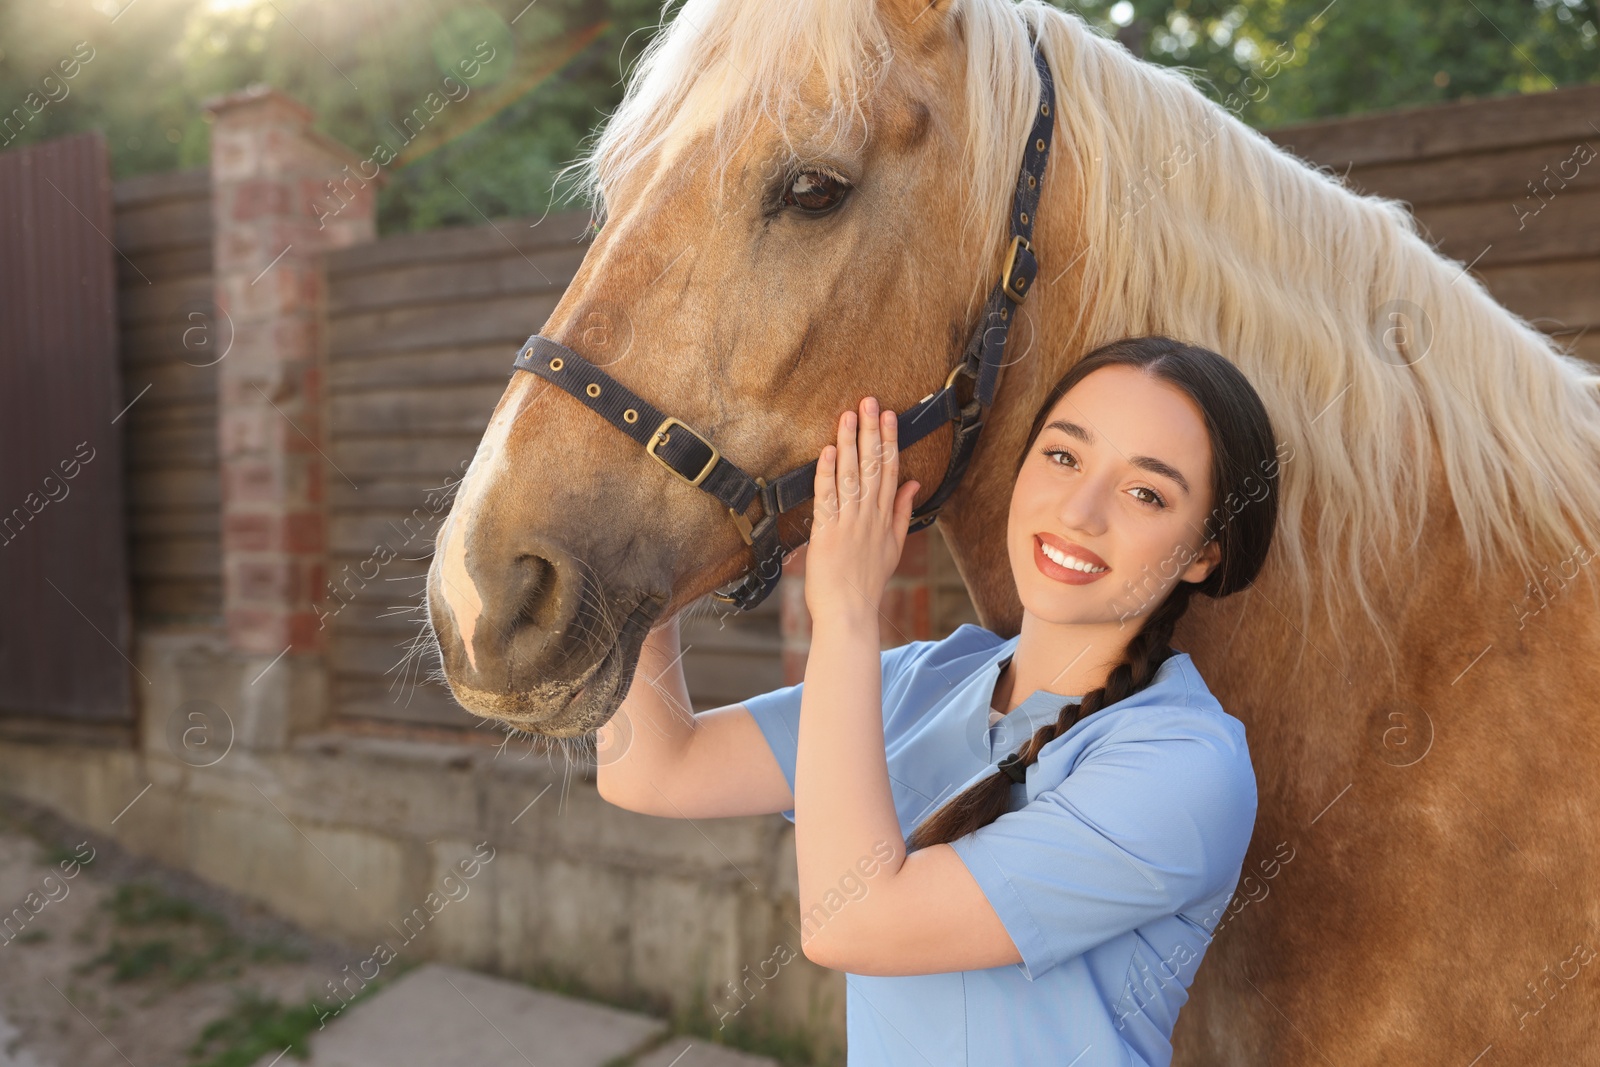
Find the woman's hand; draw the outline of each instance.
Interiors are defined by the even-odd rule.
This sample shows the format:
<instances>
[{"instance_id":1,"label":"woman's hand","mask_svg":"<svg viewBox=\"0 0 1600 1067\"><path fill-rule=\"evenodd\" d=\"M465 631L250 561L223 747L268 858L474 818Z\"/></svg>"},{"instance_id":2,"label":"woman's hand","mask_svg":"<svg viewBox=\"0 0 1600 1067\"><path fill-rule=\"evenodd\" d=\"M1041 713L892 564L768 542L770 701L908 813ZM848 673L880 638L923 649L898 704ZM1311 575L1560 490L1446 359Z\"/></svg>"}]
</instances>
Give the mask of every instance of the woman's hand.
<instances>
[{"instance_id":1,"label":"woman's hand","mask_svg":"<svg viewBox=\"0 0 1600 1067\"><path fill-rule=\"evenodd\" d=\"M819 458L814 481L814 518L806 556L805 599L815 624L850 612L876 616L886 583L898 564L908 529L913 499L920 485L915 480L899 485L896 413L880 412L875 397L862 400L859 413L846 410L839 419L837 444L825 447Z\"/></svg>"}]
</instances>

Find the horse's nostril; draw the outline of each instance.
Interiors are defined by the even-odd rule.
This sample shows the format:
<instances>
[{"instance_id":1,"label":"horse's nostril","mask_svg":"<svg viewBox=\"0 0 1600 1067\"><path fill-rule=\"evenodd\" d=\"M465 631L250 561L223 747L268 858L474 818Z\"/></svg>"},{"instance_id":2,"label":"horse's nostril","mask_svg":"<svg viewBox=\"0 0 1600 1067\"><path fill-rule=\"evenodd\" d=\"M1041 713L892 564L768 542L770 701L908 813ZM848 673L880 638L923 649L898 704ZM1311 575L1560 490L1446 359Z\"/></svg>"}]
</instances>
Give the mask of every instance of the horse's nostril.
<instances>
[{"instance_id":1,"label":"horse's nostril","mask_svg":"<svg viewBox=\"0 0 1600 1067\"><path fill-rule=\"evenodd\" d=\"M535 554L524 554L514 558L508 577L508 595L514 608L508 625L512 630L525 625L540 625L541 608L553 599L554 567L549 561Z\"/></svg>"}]
</instances>

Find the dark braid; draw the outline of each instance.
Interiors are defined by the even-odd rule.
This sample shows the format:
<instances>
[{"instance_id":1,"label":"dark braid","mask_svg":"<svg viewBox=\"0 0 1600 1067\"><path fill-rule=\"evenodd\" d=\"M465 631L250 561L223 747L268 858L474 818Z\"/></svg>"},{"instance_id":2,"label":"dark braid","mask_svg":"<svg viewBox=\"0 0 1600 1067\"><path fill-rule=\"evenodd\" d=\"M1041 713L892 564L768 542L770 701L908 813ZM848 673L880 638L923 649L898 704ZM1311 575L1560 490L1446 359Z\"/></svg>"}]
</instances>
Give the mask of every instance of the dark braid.
<instances>
[{"instance_id":1,"label":"dark braid","mask_svg":"<svg viewBox=\"0 0 1600 1067\"><path fill-rule=\"evenodd\" d=\"M1019 751L1001 761L995 772L950 801L912 832L907 842L908 851L952 841L990 823L1008 811L1012 787L1048 743L1067 732L1078 721L1123 700L1149 685L1163 662L1174 654L1169 642L1194 593L1220 599L1249 586L1263 567L1273 538L1278 506L1278 467L1270 418L1248 379L1226 359L1211 350L1160 335L1114 340L1085 355L1056 383L1041 403L1016 464L1019 472L1055 403L1088 374L1108 365L1132 365L1186 392L1203 416L1212 446L1211 480L1214 509L1206 524L1205 541L1217 541L1221 553L1217 565L1199 582L1178 581L1127 644L1120 662L1111 670L1104 685L1089 692L1078 702L1065 704L1056 721L1040 728Z\"/></svg>"},{"instance_id":2,"label":"dark braid","mask_svg":"<svg viewBox=\"0 0 1600 1067\"><path fill-rule=\"evenodd\" d=\"M1105 684L1085 694L1079 702L1064 703L1057 721L1041 726L1018 752L1001 763L1013 762L1018 776L1035 761L1039 753L1052 740L1066 733L1076 722L1145 688L1153 679L1160 665L1174 653L1169 644L1177 622L1187 610L1189 599L1198 587L1189 582L1179 582L1128 644L1122 659L1110 673ZM1013 779L1002 769L966 790L917 827L907 841L907 853L932 845L947 843L997 819L1009 809Z\"/></svg>"}]
</instances>

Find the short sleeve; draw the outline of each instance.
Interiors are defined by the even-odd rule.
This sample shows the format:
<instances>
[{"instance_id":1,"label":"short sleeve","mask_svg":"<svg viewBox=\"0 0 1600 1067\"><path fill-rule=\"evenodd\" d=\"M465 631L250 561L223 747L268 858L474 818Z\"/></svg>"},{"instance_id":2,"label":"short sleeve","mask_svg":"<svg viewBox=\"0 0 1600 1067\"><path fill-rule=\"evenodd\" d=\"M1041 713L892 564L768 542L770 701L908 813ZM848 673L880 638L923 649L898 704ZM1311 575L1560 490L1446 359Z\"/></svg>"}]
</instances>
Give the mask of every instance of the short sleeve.
<instances>
[{"instance_id":1,"label":"short sleeve","mask_svg":"<svg viewBox=\"0 0 1600 1067\"><path fill-rule=\"evenodd\" d=\"M990 902L1022 956L1021 969L1030 980L1108 940L1220 894L1236 884L1253 829L1257 804L1255 779L1240 729L1236 737L1200 728L1167 736L1120 740L1114 734L1085 756L1058 786L1041 791L1033 801L950 843Z\"/></svg>"},{"instance_id":2,"label":"short sleeve","mask_svg":"<svg viewBox=\"0 0 1600 1067\"><path fill-rule=\"evenodd\" d=\"M747 698L742 703L756 721L784 774L792 793L795 786L800 711L803 682ZM881 651L882 681L881 692L887 696L897 680L916 656L935 642L919 641ZM795 821L793 808L781 813L791 824Z\"/></svg>"}]
</instances>

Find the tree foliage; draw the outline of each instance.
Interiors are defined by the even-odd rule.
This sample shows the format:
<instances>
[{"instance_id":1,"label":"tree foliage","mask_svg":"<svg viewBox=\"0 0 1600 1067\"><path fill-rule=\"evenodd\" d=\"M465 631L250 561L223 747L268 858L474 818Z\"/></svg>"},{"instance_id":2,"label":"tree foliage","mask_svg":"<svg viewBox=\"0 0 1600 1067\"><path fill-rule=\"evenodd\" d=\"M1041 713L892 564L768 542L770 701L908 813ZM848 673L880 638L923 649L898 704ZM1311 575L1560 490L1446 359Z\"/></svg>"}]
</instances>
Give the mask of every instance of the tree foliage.
<instances>
[{"instance_id":1,"label":"tree foliage","mask_svg":"<svg viewBox=\"0 0 1600 1067\"><path fill-rule=\"evenodd\" d=\"M202 101L258 81L273 84L313 108L318 128L366 157L393 154L379 201L383 232L482 222L487 217L542 214L552 206L554 176L621 98L623 76L659 22L659 0L512 0L498 5L472 0L32 0L0 8L0 104L9 116L0 145L9 148L95 127L108 136L116 176L204 165L210 148ZM1118 0L1084 0L1066 6L1152 62L1185 68L1208 94L1256 126L1600 81L1597 0L1434 0L1426 5L1377 0ZM462 62L489 55L468 78Z\"/></svg>"},{"instance_id":2,"label":"tree foliage","mask_svg":"<svg viewBox=\"0 0 1600 1067\"><path fill-rule=\"evenodd\" d=\"M1088 16L1111 24L1134 51L1153 62L1190 69L1220 102L1233 96L1241 118L1258 127L1453 100L1541 91L1600 80L1600 18L1595 0L1430 0L1427 4L1374 0L1255 0L1239 3L1193 0L1123 0L1095 6Z\"/></svg>"}]
</instances>

